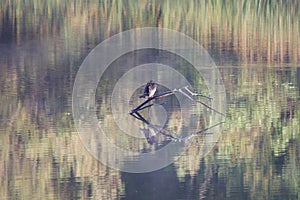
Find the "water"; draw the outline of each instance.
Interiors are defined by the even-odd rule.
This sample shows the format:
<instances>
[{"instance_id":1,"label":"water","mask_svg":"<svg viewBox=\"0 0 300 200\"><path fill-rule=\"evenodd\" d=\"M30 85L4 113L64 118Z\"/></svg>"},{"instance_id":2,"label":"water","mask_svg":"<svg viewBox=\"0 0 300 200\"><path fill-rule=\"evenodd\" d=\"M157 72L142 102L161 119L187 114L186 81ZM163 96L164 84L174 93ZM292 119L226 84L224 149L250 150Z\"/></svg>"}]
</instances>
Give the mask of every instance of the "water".
<instances>
[{"instance_id":1,"label":"water","mask_svg":"<svg viewBox=\"0 0 300 200\"><path fill-rule=\"evenodd\" d=\"M299 3L290 4L285 2L269 3L258 1L242 1L225 5L220 1L201 3L194 1L187 3L177 2L141 1L130 1L113 1L65 2L49 1L43 3L35 1L31 3L14 1L0 3L0 100L0 164L0 194L3 199L174 199L299 199L300 153L300 114L299 19ZM202 44L215 61L223 80L226 92L226 117L221 129L217 144L204 156L200 156L204 137L192 138L190 146L184 153L168 166L153 172L137 174L122 172L104 165L95 158L84 145L77 132L72 115L72 94L74 81L80 65L91 50L99 43L114 34L133 27L157 26L181 31ZM169 142L166 137L159 136L159 145L149 145L142 133L135 139L121 133L113 118L110 98L115 84L127 70L132 68L132 63L147 63L153 59L167 65L180 66L176 68L187 77L197 91L209 93L205 85L183 60L176 58L169 59L166 53L149 50L145 52L136 52L119 58L104 74L98 85L96 96L96 112L100 125L109 132L108 137L122 147L142 152L152 152ZM201 111L199 124L193 120L185 122L190 126L179 127L178 99L169 97L160 101L167 111L159 115L170 114L170 121L167 127L171 132L182 128L184 133L189 133L207 126L210 121L210 111L202 106L193 106L190 112ZM141 92L142 86L135 91L127 91L133 94L130 98L130 106L134 107L140 101L136 96ZM101 157L109 159L110 147L103 147L99 153ZM128 120L145 127L142 123L128 115ZM159 86L160 92L169 89ZM146 111L142 113L147 116L152 114ZM127 57L135 56L136 60L131 60ZM160 112L162 108L158 106L156 112ZM164 120L159 118L153 122L159 122ZM152 56L143 57L144 53Z\"/></svg>"}]
</instances>

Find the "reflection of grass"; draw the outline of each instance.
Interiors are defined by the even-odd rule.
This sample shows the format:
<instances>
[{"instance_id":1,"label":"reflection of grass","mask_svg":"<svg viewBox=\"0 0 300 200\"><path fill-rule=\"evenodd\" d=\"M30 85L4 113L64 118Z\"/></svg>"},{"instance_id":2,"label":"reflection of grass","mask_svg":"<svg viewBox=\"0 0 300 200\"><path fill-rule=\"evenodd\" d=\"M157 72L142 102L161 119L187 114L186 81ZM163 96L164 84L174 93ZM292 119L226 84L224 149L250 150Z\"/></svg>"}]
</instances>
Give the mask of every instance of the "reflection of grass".
<instances>
[{"instance_id":1,"label":"reflection of grass","mask_svg":"<svg viewBox=\"0 0 300 200\"><path fill-rule=\"evenodd\" d=\"M36 1L29 3L18 0L5 1L0 4L0 26L3 26L14 35L16 41L21 42L28 39L42 38L49 35L55 36L59 34L65 37L67 46L76 52L82 50L84 44L96 44L100 41L118 32L137 27L156 26L178 30L185 33L201 43L218 59L224 49L235 52L239 60L245 63L260 62L291 62L295 63L299 62L299 35L300 27L299 23L300 15L299 11L300 5L297 1L277 1L245 0L234 2L235 3L217 0L202 2L194 0L183 3L179 0L171 1L141 1L137 2L132 0L122 1L89 1L85 2L57 1L50 0L46 2ZM226 63L223 59L221 63Z\"/></svg>"},{"instance_id":2,"label":"reflection of grass","mask_svg":"<svg viewBox=\"0 0 300 200\"><path fill-rule=\"evenodd\" d=\"M50 0L46 1L34 0L30 1L12 0L0 2L0 38L6 41L19 44L32 40L39 40L49 46L47 50L49 54L47 61L37 61L27 56L25 61L12 58L5 65L1 63L1 97L0 114L1 118L10 122L12 127L5 129L0 141L4 141L0 153L1 164L0 177L2 185L0 193L14 198L18 191L20 195L29 195L33 193L53 197L63 192L62 187L68 185L68 178L81 177L82 188L92 187L95 196L105 199L118 197L121 184L120 174L113 170L107 169L83 151L80 141L69 128L72 129L70 119L64 115L66 108L56 111L61 113L51 119L67 129L58 134L47 122L49 118L39 106L38 94L51 101L59 96L70 102L70 86L58 89L56 85L72 84L65 74L75 74L79 58L97 44L115 33L137 27L152 26L174 29L185 33L201 43L222 65L227 63L224 52L230 52L229 58L235 57L237 63L253 63L257 62L272 65L277 62L299 63L300 51L299 31L300 5L298 1L280 1L244 0L232 2L219 0L205 1L155 1L97 1L64 1ZM298 77L293 69L287 72L263 70L259 71L246 69L241 70L227 69L223 73L229 96L228 114L226 134L223 134L217 149L219 153L204 158L208 162L214 159L225 159L218 173L228 175L228 182L225 188L232 188L239 177L231 176L228 167L237 167L244 179L244 183L253 191L260 191L267 195L272 184L283 190L290 188L290 194L299 194L300 183L295 177L299 176L300 114L296 99L299 94L293 87ZM189 175L196 175L201 170L198 150L196 145L191 147L176 165L180 178ZM63 65L59 61L61 55L68 57L68 69L59 70L54 67ZM124 140L124 146L141 149L146 141L137 144ZM45 66L47 73L43 78L38 69L45 62L55 63L50 66ZM109 123L113 121L112 116L100 113L102 119ZM282 157L284 166L279 174L276 163ZM110 101L104 98L100 108L107 108ZM111 138L118 138L117 131L111 131ZM281 114L289 117L288 112L294 112L292 117L281 118ZM51 80L42 86L39 81L47 79ZM87 190L81 189L81 195L84 199ZM253 163L243 163L249 157ZM191 75L183 67L181 72ZM170 123L177 124L176 119ZM98 184L104 181L107 185ZM30 85L25 81L30 80Z\"/></svg>"},{"instance_id":3,"label":"reflection of grass","mask_svg":"<svg viewBox=\"0 0 300 200\"><path fill-rule=\"evenodd\" d=\"M2 143L0 147L0 161L1 165L0 176L1 185L0 189L1 197L5 199L11 198L16 199L21 197L27 199L31 198L38 199L72 199L80 197L85 200L88 195L96 196L99 199L105 199L116 198L123 192L120 173L101 164L86 151L74 127L67 127L57 126L56 121L53 125L50 121L55 121L48 117L43 113L39 113L39 122L34 122L24 105L19 105L16 115L20 117L6 126L5 130L0 129L0 135ZM70 124L70 118L60 121L60 123ZM103 181L111 184L97 184ZM92 195L88 194L88 190L92 190ZM104 150L102 156L106 156Z\"/></svg>"},{"instance_id":4,"label":"reflection of grass","mask_svg":"<svg viewBox=\"0 0 300 200\"><path fill-rule=\"evenodd\" d=\"M299 164L299 156L298 151L300 143L299 130L300 125L299 120L300 116L299 107L297 103L299 95L296 85L297 75L295 70L287 71L280 70L256 69L251 68L241 70L238 74L234 68L231 70L224 70L225 83L227 86L227 91L230 95L230 101L228 101L228 108L226 125L228 126L226 133L223 134L218 146L219 153L217 155L227 162L243 171L246 176L244 182L253 190L269 197L267 192L270 186L278 188L286 188L282 181L288 182L291 194L297 193L296 188L299 188L299 182L296 178L291 178L287 170L280 170L290 166L295 174L299 174L297 167ZM277 178L278 173L282 176L281 180ZM234 188L236 186L228 184L228 187ZM243 163L247 163L247 167L243 166Z\"/></svg>"}]
</instances>

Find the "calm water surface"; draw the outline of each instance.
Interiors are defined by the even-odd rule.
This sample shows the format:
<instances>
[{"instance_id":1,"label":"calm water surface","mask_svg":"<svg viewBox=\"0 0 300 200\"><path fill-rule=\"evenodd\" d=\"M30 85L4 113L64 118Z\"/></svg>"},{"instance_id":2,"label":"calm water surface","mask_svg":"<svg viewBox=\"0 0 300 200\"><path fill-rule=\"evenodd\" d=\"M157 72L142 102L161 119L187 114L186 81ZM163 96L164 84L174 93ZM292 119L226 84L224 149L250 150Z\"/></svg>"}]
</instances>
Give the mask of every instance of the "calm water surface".
<instances>
[{"instance_id":1,"label":"calm water surface","mask_svg":"<svg viewBox=\"0 0 300 200\"><path fill-rule=\"evenodd\" d=\"M17 1L0 2L0 161L0 189L1 199L256 199L300 199L300 78L299 3L266 3L262 1L243 1L231 4L220 1L201 3L193 0L189 3L160 1L97 1L82 2L68 1L61 3L51 0L44 3L37 1L30 3ZM131 28L148 26L168 28L183 32L202 44L216 62L224 82L227 102L225 123L221 125L220 136L216 145L206 156L200 156L203 137L193 139L189 148L170 165L157 171L140 174L125 173L108 167L99 162L87 151L77 133L72 116L72 91L75 78L82 61L97 44L114 34ZM158 146L148 144L144 137L138 140L123 138L111 114L111 94L118 79L130 68L132 63L146 63L155 60L178 68L198 91L208 92L201 79L197 78L184 61L171 58L156 51L148 51L129 55L134 61L121 57L111 65L99 82L96 95L96 111L99 122L109 134L110 139L119 143L122 147L142 152L155 150ZM200 129L209 125L209 111L201 106L195 106L191 110L202 110L196 121L190 120L190 126L184 126L185 133ZM178 127L178 100L170 97L161 103L170 102L168 109L169 119L168 128L175 131ZM129 105L134 106L139 100L133 95L138 95L140 90L134 91ZM110 150L103 148L99 155L107 156ZM163 145L167 138L160 136L159 143ZM160 86L161 91L167 89ZM128 115L128 120L134 120ZM136 120L137 124L144 125Z\"/></svg>"}]
</instances>

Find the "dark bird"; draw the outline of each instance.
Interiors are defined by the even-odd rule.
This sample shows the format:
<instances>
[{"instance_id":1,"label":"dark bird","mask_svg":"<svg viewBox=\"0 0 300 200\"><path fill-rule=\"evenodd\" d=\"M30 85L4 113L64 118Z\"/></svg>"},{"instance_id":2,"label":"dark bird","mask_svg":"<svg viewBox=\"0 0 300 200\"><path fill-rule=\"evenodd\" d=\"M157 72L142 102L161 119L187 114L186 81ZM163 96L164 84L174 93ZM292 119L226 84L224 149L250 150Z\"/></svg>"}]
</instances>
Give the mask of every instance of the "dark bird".
<instances>
[{"instance_id":1,"label":"dark bird","mask_svg":"<svg viewBox=\"0 0 300 200\"><path fill-rule=\"evenodd\" d=\"M144 89L144 93L138 97L141 97L139 98L153 97L156 91L157 87L156 83L151 80L146 84L146 85Z\"/></svg>"}]
</instances>

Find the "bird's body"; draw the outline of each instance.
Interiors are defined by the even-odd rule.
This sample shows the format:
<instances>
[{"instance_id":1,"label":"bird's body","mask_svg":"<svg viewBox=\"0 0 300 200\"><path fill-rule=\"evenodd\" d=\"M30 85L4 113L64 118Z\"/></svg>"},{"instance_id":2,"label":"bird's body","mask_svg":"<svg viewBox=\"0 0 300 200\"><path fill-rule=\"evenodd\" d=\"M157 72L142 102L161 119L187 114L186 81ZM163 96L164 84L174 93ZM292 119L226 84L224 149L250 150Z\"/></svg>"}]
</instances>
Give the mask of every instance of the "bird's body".
<instances>
[{"instance_id":1,"label":"bird's body","mask_svg":"<svg viewBox=\"0 0 300 200\"><path fill-rule=\"evenodd\" d=\"M140 98L153 97L155 93L157 88L156 83L151 80L146 84L146 85L144 89L144 92L141 96L140 94Z\"/></svg>"}]
</instances>

